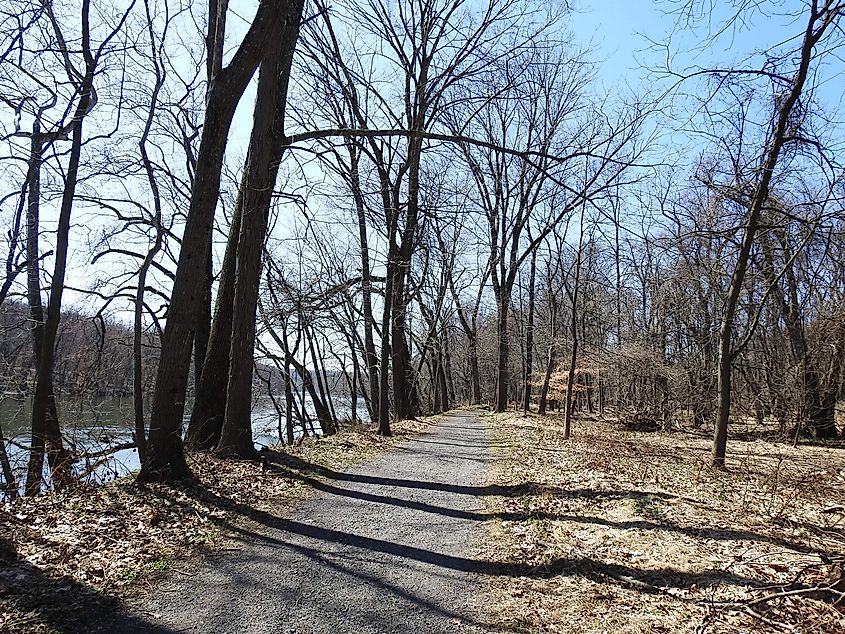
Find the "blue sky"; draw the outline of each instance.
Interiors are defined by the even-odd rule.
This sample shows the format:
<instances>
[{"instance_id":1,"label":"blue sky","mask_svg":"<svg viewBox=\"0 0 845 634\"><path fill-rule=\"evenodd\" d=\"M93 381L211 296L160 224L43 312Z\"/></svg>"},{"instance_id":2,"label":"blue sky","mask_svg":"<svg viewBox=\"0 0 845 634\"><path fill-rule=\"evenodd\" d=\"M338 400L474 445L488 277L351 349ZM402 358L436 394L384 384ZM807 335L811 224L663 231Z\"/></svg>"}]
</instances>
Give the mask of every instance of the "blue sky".
<instances>
[{"instance_id":1,"label":"blue sky","mask_svg":"<svg viewBox=\"0 0 845 634\"><path fill-rule=\"evenodd\" d=\"M642 61L653 58L650 52L642 53L648 44L641 34L648 33L651 38L661 38L667 29L666 21L661 19L661 14L654 3L644 0L607 0L603 2L592 2L581 0L571 18L571 29L578 43L594 50L600 77L606 88L628 81L638 84L643 73L639 66Z\"/></svg>"},{"instance_id":2,"label":"blue sky","mask_svg":"<svg viewBox=\"0 0 845 634\"><path fill-rule=\"evenodd\" d=\"M576 0L570 26L578 43L593 49L600 80L607 89L627 83L636 89L648 89L646 66L659 65L665 61L663 54L650 46L649 40L656 42L669 42L674 61L679 69L685 66L715 67L739 64L749 66L759 65L762 59L753 53L787 41L802 32L806 24L806 0L776 0L760 4L764 9L744 13L743 20L732 24L715 42L703 46L709 35L722 27L733 17L738 0L694 0L695 7L707 7L707 13L701 11L694 28L675 28L677 16L670 13L686 2L678 0ZM838 108L843 92L845 65L841 56L829 56L823 72L825 80L821 94L828 107ZM797 46L799 42L793 39L786 46Z\"/></svg>"}]
</instances>

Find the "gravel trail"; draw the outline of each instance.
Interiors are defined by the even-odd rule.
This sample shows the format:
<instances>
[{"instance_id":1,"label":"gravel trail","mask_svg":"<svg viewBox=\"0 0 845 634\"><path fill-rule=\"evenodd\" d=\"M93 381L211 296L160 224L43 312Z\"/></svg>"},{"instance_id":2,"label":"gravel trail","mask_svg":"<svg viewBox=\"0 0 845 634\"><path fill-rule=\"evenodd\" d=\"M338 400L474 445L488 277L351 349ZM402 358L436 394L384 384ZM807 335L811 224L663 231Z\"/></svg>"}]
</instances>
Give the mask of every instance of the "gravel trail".
<instances>
[{"instance_id":1,"label":"gravel trail","mask_svg":"<svg viewBox=\"0 0 845 634\"><path fill-rule=\"evenodd\" d=\"M206 558L195 575L173 578L146 600L136 620L109 624L108 631L284 634L416 632L485 632L474 605L484 564L474 559L483 532L485 473L491 459L489 433L476 412L449 413L427 433L317 487L318 491L279 516L264 514L259 527L242 541L237 551ZM146 625L137 625L140 615Z\"/></svg>"}]
</instances>

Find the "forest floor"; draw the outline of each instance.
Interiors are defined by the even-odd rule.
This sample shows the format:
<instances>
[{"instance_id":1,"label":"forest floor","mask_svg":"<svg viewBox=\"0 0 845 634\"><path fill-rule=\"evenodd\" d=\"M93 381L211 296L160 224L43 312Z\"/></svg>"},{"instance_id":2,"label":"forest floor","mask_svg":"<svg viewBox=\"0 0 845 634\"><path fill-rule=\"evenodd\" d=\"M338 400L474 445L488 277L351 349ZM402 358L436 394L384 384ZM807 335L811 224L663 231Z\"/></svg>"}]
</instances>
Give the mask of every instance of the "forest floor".
<instances>
[{"instance_id":1,"label":"forest floor","mask_svg":"<svg viewBox=\"0 0 845 634\"><path fill-rule=\"evenodd\" d=\"M193 458L199 483L190 487L133 489L127 481L62 495L49 495L0 507L0 632L283 632L287 633L464 632L845 632L845 449L731 439L726 472L709 468L709 437L693 430L647 433L625 431L612 421L576 418L571 441L563 441L561 417L457 411L425 423L403 423L397 438L385 440L362 428L348 429L335 437L268 454L268 466Z\"/></svg>"},{"instance_id":2,"label":"forest floor","mask_svg":"<svg viewBox=\"0 0 845 634\"><path fill-rule=\"evenodd\" d=\"M0 632L31 633L88 631L86 623L93 613L107 613L119 608L121 599L145 593L188 561L198 561L209 554L223 552L250 522L243 509L258 513L288 506L310 491L323 472L333 473L378 455L431 427L432 418L421 422L403 421L394 426L392 439L376 435L370 425L347 425L335 436L318 440L308 439L299 446L283 449L289 458L286 468L265 470L253 462L223 461L204 455L189 455L189 462L197 481L190 486L173 488L161 486L134 487L131 476L99 486L0 503Z\"/></svg>"},{"instance_id":3,"label":"forest floor","mask_svg":"<svg viewBox=\"0 0 845 634\"><path fill-rule=\"evenodd\" d=\"M491 417L497 458L490 482L515 490L514 496L490 498L491 510L497 517L487 557L534 567L531 574L493 581L497 624L503 629L520 632L838 632L845 632L845 449L730 440L727 472L709 468L710 439L700 432L634 433L608 421L578 419L573 423L572 440L563 441L563 418L508 413Z\"/></svg>"}]
</instances>

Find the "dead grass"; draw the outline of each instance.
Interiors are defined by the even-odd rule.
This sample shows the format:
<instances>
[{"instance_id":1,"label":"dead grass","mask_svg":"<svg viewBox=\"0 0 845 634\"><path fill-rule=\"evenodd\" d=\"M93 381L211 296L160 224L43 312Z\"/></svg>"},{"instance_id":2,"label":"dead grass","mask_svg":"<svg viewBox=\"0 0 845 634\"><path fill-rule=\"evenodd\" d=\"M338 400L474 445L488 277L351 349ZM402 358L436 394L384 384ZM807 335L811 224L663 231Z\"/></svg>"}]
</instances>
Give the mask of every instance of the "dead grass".
<instances>
[{"instance_id":1,"label":"dead grass","mask_svg":"<svg viewBox=\"0 0 845 634\"><path fill-rule=\"evenodd\" d=\"M495 560L529 566L531 574L495 583L497 618L501 627L522 632L756 632L760 631L845 632L845 582L842 578L845 530L845 451L820 447L797 447L761 442L731 441L728 473L709 468L709 440L678 432L670 434L625 432L610 422L578 420L573 427L573 440L563 442L560 418L504 414L491 416L498 456L492 481L516 493L491 499L492 509L500 519L494 525L489 556ZM786 590L796 590L794 595L774 597Z\"/></svg>"},{"instance_id":2,"label":"dead grass","mask_svg":"<svg viewBox=\"0 0 845 634\"><path fill-rule=\"evenodd\" d=\"M181 489L162 486L135 487L129 477L100 486L23 499L0 505L0 632L42 632L65 631L63 624L88 611L114 603L114 599L150 585L165 570L179 566L180 562L224 547L238 526L250 523L243 513L232 509L271 511L300 497L310 489L306 482L324 470L341 470L371 457L427 428L431 422L403 421L393 425L394 437L387 438L376 435L371 426L347 425L335 436L317 440L309 439L300 446L280 450L293 459L293 467L266 470L252 462L224 461L205 455L188 456L198 483Z\"/></svg>"}]
</instances>

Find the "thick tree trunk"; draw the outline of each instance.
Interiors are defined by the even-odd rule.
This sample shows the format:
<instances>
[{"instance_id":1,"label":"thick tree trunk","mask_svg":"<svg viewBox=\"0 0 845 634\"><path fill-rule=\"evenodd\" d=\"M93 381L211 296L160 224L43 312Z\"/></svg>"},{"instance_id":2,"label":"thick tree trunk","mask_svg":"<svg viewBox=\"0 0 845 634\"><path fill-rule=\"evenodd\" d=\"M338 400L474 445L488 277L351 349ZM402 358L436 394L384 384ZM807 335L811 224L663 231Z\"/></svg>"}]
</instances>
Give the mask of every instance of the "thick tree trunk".
<instances>
[{"instance_id":1,"label":"thick tree trunk","mask_svg":"<svg viewBox=\"0 0 845 634\"><path fill-rule=\"evenodd\" d=\"M406 339L406 316L408 299L405 290L416 240L419 215L419 180L423 138L414 136L408 140L408 189L406 223L402 232L395 275L395 284L393 298L392 340L394 402L396 419L413 419L419 412L419 398L417 393L416 382ZM419 103L414 129L423 130L424 120L420 114L425 112L424 103ZM424 87L426 83L426 68L422 67L418 87Z\"/></svg>"},{"instance_id":2,"label":"thick tree trunk","mask_svg":"<svg viewBox=\"0 0 845 634\"><path fill-rule=\"evenodd\" d=\"M173 481L191 476L184 454L181 438L181 429L195 326L201 310L209 243L219 191L222 164L229 131L237 104L263 55L266 41L274 34L278 19L289 3L264 0L259 7L253 22L229 65L218 74L208 92L205 120L202 131L192 192L166 324L162 338L161 353L151 414L148 462L144 464L138 477L139 481Z\"/></svg>"},{"instance_id":3,"label":"thick tree trunk","mask_svg":"<svg viewBox=\"0 0 845 634\"><path fill-rule=\"evenodd\" d=\"M229 356L232 328L236 259L243 207L243 199L246 182L244 174L236 201L220 275L213 321L201 377L196 389L195 400L186 436L186 445L192 451L210 451L218 445L225 415L226 393L229 371Z\"/></svg>"},{"instance_id":4,"label":"thick tree trunk","mask_svg":"<svg viewBox=\"0 0 845 634\"><path fill-rule=\"evenodd\" d=\"M414 414L412 413L409 377L407 370L407 358L408 352L405 337L404 277L398 266L397 268L392 307L391 332L391 343L393 390L395 418L401 420L412 418Z\"/></svg>"},{"instance_id":5,"label":"thick tree trunk","mask_svg":"<svg viewBox=\"0 0 845 634\"><path fill-rule=\"evenodd\" d=\"M234 455L245 458L258 458L252 439L251 412L255 328L263 247L268 225L270 206L284 146L284 124L288 83L302 10L302 0L293 0L275 34L280 40L267 51L260 67L253 130L247 162L244 204L238 243L229 374L224 422L217 450L218 455Z\"/></svg>"}]
</instances>

